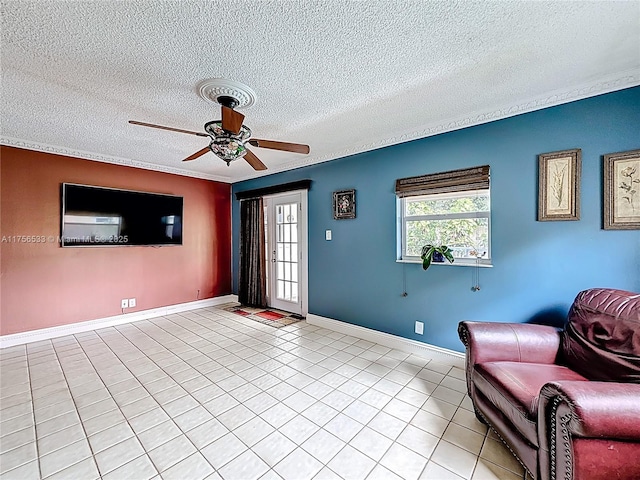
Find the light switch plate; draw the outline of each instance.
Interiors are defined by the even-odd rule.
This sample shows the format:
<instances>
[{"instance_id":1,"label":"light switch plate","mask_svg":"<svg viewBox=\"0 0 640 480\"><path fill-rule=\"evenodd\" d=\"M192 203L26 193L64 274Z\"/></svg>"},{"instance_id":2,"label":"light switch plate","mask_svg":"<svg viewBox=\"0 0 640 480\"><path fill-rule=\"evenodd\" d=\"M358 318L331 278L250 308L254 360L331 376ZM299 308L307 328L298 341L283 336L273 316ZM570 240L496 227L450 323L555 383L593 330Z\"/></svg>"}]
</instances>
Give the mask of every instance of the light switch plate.
<instances>
[{"instance_id":1,"label":"light switch plate","mask_svg":"<svg viewBox=\"0 0 640 480\"><path fill-rule=\"evenodd\" d=\"M332 240L332 231L330 230L326 230L325 233L325 240L329 241Z\"/></svg>"}]
</instances>

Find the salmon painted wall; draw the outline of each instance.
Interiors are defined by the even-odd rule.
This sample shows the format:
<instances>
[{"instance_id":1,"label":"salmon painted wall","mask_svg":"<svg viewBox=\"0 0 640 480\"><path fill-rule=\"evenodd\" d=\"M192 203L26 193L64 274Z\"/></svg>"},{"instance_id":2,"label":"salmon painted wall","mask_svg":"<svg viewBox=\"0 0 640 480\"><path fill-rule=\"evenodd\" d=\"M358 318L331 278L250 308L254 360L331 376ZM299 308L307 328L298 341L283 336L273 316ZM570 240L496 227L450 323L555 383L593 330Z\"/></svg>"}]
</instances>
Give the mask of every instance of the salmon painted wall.
<instances>
[{"instance_id":1,"label":"salmon painted wall","mask_svg":"<svg viewBox=\"0 0 640 480\"><path fill-rule=\"evenodd\" d=\"M0 236L4 239L0 248L0 334L5 335L117 315L122 313L120 299L136 297L137 307L124 310L127 313L223 295L231 293L231 236L230 185L222 183L2 146L0 152ZM56 242L34 243L10 242L9 236L60 236L61 184L65 182L179 195L184 197L183 246L62 248Z\"/></svg>"}]
</instances>

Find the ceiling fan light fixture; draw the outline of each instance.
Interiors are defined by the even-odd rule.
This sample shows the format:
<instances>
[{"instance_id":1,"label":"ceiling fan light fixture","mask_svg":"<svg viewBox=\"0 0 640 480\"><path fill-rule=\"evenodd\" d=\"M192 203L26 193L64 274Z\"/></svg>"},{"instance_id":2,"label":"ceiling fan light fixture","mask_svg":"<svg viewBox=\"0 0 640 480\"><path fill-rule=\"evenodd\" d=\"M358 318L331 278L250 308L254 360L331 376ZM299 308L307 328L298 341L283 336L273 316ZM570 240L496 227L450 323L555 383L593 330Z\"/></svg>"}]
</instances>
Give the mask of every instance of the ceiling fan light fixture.
<instances>
[{"instance_id":1,"label":"ceiling fan light fixture","mask_svg":"<svg viewBox=\"0 0 640 480\"><path fill-rule=\"evenodd\" d=\"M209 147L213 153L228 164L233 161L243 157L248 152L244 144L251 136L251 130L243 124L237 135L223 129L221 121L213 121L206 123L204 129L210 135L211 141Z\"/></svg>"},{"instance_id":2,"label":"ceiling fan light fixture","mask_svg":"<svg viewBox=\"0 0 640 480\"><path fill-rule=\"evenodd\" d=\"M209 146L213 153L228 164L233 161L243 157L247 152L245 144L232 139L218 139L216 140L212 140Z\"/></svg>"},{"instance_id":3,"label":"ceiling fan light fixture","mask_svg":"<svg viewBox=\"0 0 640 480\"><path fill-rule=\"evenodd\" d=\"M212 139L219 138L231 138L244 143L251 137L252 133L250 129L246 126L242 125L239 132L236 134L223 129L221 120L215 120L217 121L212 121L205 124L204 128L206 132Z\"/></svg>"}]
</instances>

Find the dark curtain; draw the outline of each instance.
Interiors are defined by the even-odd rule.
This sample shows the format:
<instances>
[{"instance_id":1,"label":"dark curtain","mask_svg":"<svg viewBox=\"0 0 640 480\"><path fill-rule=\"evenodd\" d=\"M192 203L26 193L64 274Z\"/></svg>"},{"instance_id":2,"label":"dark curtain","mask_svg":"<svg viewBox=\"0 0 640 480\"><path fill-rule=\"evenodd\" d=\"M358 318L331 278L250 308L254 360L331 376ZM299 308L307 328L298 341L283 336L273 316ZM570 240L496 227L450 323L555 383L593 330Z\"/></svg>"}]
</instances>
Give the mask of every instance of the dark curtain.
<instances>
[{"instance_id":1,"label":"dark curtain","mask_svg":"<svg viewBox=\"0 0 640 480\"><path fill-rule=\"evenodd\" d=\"M252 199L242 200L240 204L240 217L241 223L240 227L239 272L238 299L242 305L257 307L267 307L266 290L265 259L265 231L263 202L261 197Z\"/></svg>"}]
</instances>

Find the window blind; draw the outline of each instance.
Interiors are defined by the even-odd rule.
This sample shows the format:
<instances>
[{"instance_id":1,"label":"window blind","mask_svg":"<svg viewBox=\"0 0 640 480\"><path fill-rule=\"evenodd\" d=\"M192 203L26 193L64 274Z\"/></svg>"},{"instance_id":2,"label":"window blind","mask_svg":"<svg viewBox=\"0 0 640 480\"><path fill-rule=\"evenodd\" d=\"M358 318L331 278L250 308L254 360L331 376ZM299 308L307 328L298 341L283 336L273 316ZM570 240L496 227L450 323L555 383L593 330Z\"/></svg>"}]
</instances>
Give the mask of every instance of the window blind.
<instances>
[{"instance_id":1,"label":"window blind","mask_svg":"<svg viewBox=\"0 0 640 480\"><path fill-rule=\"evenodd\" d=\"M398 197L405 197L429 194L458 192L463 191L489 189L490 175L490 169L489 165L482 166L437 173L405 178L397 179L396 184L395 192Z\"/></svg>"}]
</instances>

